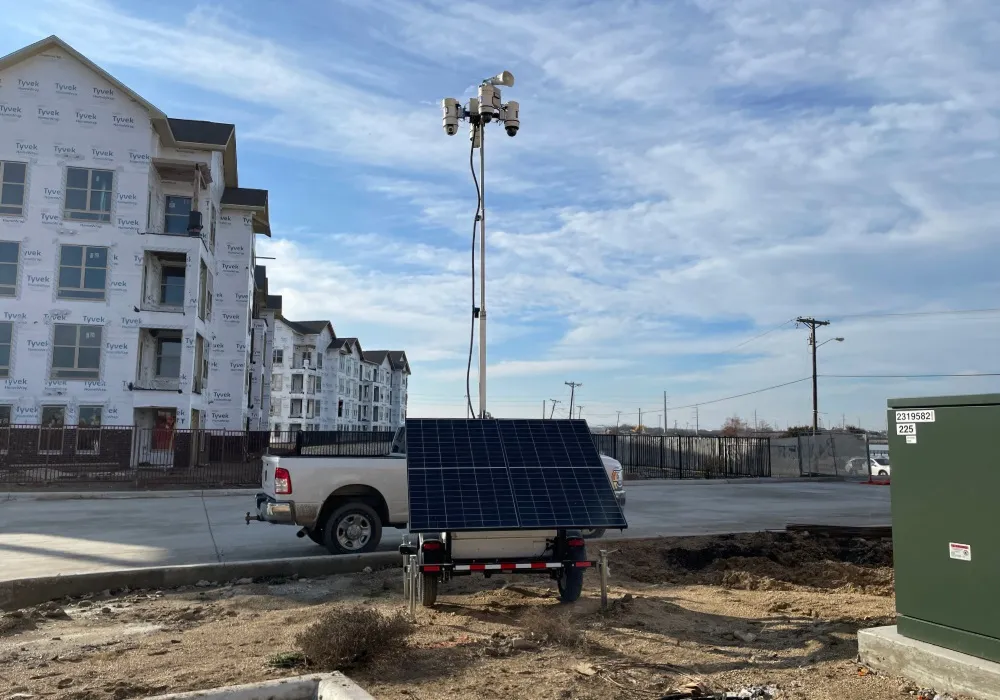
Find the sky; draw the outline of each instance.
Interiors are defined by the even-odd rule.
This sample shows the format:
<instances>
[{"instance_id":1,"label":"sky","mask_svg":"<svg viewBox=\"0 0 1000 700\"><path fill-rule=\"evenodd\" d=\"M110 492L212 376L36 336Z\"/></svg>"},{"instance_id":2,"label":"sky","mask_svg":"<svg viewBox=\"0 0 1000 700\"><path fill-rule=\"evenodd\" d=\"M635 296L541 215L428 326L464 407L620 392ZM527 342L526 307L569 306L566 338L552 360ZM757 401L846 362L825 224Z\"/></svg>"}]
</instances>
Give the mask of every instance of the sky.
<instances>
[{"instance_id":1,"label":"sky","mask_svg":"<svg viewBox=\"0 0 1000 700\"><path fill-rule=\"evenodd\" d=\"M989 0L813 0L723 0L507 3L424 0L260 0L154 3L107 0L0 0L0 55L55 33L173 117L236 123L241 186L269 189L273 238L258 241L272 292L283 295L283 313L292 320L330 319L339 336L357 336L365 349L405 349L411 364L410 416L464 416L471 308L470 245L476 198L466 128L450 138L441 130L441 98L469 99L480 80L509 69L517 80L502 96L520 102L521 131L512 139L496 124L486 132L488 409L495 416L541 416L543 400L558 399L556 416L565 415L573 380L584 419L601 424L661 421L666 391L668 426L716 427L733 414L783 427L811 422L809 332L791 320L805 315L832 322L820 329L818 354L820 423L884 427L886 398L1000 391L1000 371L1000 312L935 313L1000 307L1000 53L1000 6Z\"/></svg>"}]
</instances>

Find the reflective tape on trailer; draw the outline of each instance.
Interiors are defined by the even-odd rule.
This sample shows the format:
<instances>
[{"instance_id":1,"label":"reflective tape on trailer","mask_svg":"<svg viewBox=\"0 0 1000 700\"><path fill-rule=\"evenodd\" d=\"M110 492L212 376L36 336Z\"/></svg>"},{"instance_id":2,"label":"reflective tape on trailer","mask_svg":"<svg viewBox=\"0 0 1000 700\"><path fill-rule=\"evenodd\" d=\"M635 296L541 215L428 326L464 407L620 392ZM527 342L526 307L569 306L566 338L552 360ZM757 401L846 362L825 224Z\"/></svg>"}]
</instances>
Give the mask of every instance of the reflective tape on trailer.
<instances>
[{"instance_id":1,"label":"reflective tape on trailer","mask_svg":"<svg viewBox=\"0 0 1000 700\"><path fill-rule=\"evenodd\" d=\"M589 561L565 562L540 562L517 563L513 562L482 564L426 564L419 567L421 571L434 573L447 569L455 571L468 571L472 572L489 571L512 571L558 569L570 565L577 568L590 568L596 563Z\"/></svg>"}]
</instances>

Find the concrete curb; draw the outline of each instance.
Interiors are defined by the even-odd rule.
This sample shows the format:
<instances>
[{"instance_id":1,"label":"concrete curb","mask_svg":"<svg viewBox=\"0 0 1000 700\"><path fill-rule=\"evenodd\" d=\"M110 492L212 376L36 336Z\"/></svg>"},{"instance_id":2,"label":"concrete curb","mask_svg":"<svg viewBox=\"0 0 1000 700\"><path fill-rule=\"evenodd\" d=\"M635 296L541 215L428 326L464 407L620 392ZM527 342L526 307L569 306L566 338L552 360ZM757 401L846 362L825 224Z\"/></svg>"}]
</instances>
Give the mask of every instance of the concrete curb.
<instances>
[{"instance_id":1,"label":"concrete curb","mask_svg":"<svg viewBox=\"0 0 1000 700\"><path fill-rule=\"evenodd\" d=\"M74 500L111 499L179 498L202 497L246 496L252 497L261 490L260 489L218 489L162 491L110 491L88 492L6 492L0 501L51 501Z\"/></svg>"},{"instance_id":2,"label":"concrete curb","mask_svg":"<svg viewBox=\"0 0 1000 700\"><path fill-rule=\"evenodd\" d=\"M258 683L189 692L168 694L153 697L148 700L374 700L374 698L340 672L286 678Z\"/></svg>"},{"instance_id":3,"label":"concrete curb","mask_svg":"<svg viewBox=\"0 0 1000 700\"><path fill-rule=\"evenodd\" d=\"M69 596L75 596L107 590L134 589L162 589L193 585L200 581L221 583L239 579L265 576L288 577L295 575L305 578L360 572L367 567L378 569L401 565L400 555L395 552L378 552L367 554L289 558L142 568L18 579L0 582L0 610L14 610Z\"/></svg>"},{"instance_id":4,"label":"concrete curb","mask_svg":"<svg viewBox=\"0 0 1000 700\"><path fill-rule=\"evenodd\" d=\"M754 484L805 483L866 483L864 482L850 481L843 477L828 476L818 477L778 477L723 479L629 479L626 474L625 485L626 489L639 487L646 482L661 484L666 483L679 486L718 484Z\"/></svg>"}]
</instances>

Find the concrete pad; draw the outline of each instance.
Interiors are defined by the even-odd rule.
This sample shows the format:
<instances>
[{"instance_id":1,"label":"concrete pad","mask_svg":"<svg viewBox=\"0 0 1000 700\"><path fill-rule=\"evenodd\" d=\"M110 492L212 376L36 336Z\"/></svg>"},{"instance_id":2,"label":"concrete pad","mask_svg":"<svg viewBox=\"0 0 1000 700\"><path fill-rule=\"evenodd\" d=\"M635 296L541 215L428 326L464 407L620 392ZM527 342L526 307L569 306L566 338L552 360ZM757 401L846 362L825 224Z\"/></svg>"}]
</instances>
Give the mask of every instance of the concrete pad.
<instances>
[{"instance_id":1,"label":"concrete pad","mask_svg":"<svg viewBox=\"0 0 1000 700\"><path fill-rule=\"evenodd\" d=\"M907 678L922 686L935 689L938 693L963 694L982 700L1000 700L1000 664L898 635L897 626L886 626L859 631L858 637L859 651L861 661L873 669Z\"/></svg>"},{"instance_id":2,"label":"concrete pad","mask_svg":"<svg viewBox=\"0 0 1000 700\"><path fill-rule=\"evenodd\" d=\"M374 700L374 698L341 673L333 673L294 677L252 684L156 696L148 700Z\"/></svg>"},{"instance_id":3,"label":"concrete pad","mask_svg":"<svg viewBox=\"0 0 1000 700\"><path fill-rule=\"evenodd\" d=\"M63 576L53 576L0 581L0 610L14 610L69 596L76 596L108 590L133 589L161 589L195 585L200 581L223 583L239 579L266 576L312 578L337 574L359 572L368 567L379 569L403 565L399 552L377 552L368 554L309 557L142 568L136 568Z\"/></svg>"}]
</instances>

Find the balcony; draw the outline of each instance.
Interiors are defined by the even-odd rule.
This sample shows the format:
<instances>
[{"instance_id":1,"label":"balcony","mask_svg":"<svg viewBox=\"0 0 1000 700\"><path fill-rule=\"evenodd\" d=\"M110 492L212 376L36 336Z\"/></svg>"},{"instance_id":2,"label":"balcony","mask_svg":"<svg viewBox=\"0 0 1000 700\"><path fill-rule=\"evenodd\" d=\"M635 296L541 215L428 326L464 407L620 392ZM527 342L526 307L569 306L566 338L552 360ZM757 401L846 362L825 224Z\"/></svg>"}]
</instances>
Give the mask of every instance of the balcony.
<instances>
[{"instance_id":1,"label":"balcony","mask_svg":"<svg viewBox=\"0 0 1000 700\"><path fill-rule=\"evenodd\" d=\"M136 378L128 386L131 391L156 391L182 393L184 384L189 380L188 376L181 372L181 358L183 343L182 331L170 329L142 328L139 332L139 365Z\"/></svg>"},{"instance_id":2,"label":"balcony","mask_svg":"<svg viewBox=\"0 0 1000 700\"><path fill-rule=\"evenodd\" d=\"M147 251L144 255L141 310L176 313L183 313L186 299L187 265L187 256L182 253ZM192 298L191 305L196 304L197 300Z\"/></svg>"}]
</instances>

